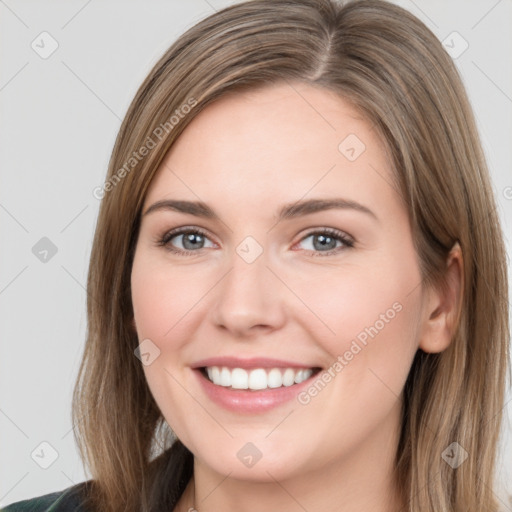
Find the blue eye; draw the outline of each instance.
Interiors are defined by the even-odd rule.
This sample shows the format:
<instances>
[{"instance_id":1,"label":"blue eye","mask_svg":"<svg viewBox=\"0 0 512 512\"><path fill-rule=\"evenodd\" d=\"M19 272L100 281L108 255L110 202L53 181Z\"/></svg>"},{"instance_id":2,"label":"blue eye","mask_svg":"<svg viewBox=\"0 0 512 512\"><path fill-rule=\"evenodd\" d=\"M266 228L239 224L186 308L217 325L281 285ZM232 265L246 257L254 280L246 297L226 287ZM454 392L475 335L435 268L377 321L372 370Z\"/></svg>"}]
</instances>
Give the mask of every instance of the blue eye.
<instances>
[{"instance_id":1,"label":"blue eye","mask_svg":"<svg viewBox=\"0 0 512 512\"><path fill-rule=\"evenodd\" d=\"M204 248L205 240L209 240L207 237L205 232L197 228L192 229L190 228L180 228L164 235L159 242L159 245L164 246L172 252L185 255L192 253ZM183 248L175 248L170 242L175 238L181 238Z\"/></svg>"},{"instance_id":2,"label":"blue eye","mask_svg":"<svg viewBox=\"0 0 512 512\"><path fill-rule=\"evenodd\" d=\"M313 256L322 256L331 255L344 249L353 247L354 243L352 239L340 231L329 228L326 228L322 230L311 232L300 241L302 242L312 237ZM340 245L336 244L340 241ZM322 250L326 248L328 250Z\"/></svg>"},{"instance_id":3,"label":"blue eye","mask_svg":"<svg viewBox=\"0 0 512 512\"><path fill-rule=\"evenodd\" d=\"M215 246L210 240L205 232L198 228L183 227L166 233L163 237L158 240L158 245L164 247L171 252L180 255L184 256L199 252L206 247L204 242L208 241L211 243L210 247ZM307 249L315 256L325 256L334 254L346 249L354 246L354 241L342 232L331 228L325 228L321 230L311 232L301 239L300 243L310 238L313 238L312 249ZM170 241L181 238L181 247L176 247Z\"/></svg>"}]
</instances>

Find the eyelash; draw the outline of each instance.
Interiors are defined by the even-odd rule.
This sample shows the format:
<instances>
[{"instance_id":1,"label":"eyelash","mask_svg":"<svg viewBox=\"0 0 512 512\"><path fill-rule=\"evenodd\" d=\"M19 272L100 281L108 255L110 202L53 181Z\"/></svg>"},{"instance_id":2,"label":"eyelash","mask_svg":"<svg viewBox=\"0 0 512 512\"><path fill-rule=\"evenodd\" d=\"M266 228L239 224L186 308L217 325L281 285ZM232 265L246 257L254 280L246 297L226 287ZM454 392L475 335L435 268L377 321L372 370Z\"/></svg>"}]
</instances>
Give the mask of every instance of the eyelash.
<instances>
[{"instance_id":1,"label":"eyelash","mask_svg":"<svg viewBox=\"0 0 512 512\"><path fill-rule=\"evenodd\" d=\"M164 247L172 253L184 256L192 255L201 251L202 248L197 250L177 249L171 246L169 243L174 237L184 234L198 234L206 238L209 238L206 232L199 228L195 228L181 227L166 233L158 240L157 245L163 247ZM329 256L337 253L344 249L348 249L354 247L354 241L342 232L332 228L325 228L320 230L309 232L298 242L300 242L313 235L327 235L340 241L344 244L345 247L339 247L326 251L311 251L313 252L312 256Z\"/></svg>"}]
</instances>

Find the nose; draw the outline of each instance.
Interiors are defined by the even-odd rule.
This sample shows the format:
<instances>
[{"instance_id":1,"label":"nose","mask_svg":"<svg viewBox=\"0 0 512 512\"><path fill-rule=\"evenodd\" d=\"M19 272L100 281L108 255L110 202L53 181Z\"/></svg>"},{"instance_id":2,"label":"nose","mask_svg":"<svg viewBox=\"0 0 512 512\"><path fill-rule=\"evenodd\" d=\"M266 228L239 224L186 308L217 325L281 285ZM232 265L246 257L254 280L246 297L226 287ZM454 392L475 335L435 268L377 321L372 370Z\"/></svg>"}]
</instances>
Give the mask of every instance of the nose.
<instances>
[{"instance_id":1,"label":"nose","mask_svg":"<svg viewBox=\"0 0 512 512\"><path fill-rule=\"evenodd\" d=\"M261 335L262 331L271 331L281 328L285 320L285 287L280 279L276 278L276 273L269 268L269 262L265 250L261 255L251 262L235 252L230 261L231 267L216 287L216 292L213 303L212 317L216 327L229 332L238 339L249 338L255 335Z\"/></svg>"}]
</instances>

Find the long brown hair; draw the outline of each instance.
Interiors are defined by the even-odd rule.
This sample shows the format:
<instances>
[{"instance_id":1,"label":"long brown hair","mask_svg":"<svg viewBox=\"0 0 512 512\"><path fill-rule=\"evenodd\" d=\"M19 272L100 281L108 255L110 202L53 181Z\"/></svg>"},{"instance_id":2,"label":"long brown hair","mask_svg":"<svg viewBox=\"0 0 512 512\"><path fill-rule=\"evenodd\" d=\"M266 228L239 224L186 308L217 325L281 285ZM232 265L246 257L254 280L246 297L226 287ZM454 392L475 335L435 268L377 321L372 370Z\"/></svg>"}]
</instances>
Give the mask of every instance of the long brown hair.
<instances>
[{"instance_id":1,"label":"long brown hair","mask_svg":"<svg viewBox=\"0 0 512 512\"><path fill-rule=\"evenodd\" d=\"M91 509L104 512L172 510L192 475L193 461L190 451L174 438L148 388L140 360L134 353L140 341L133 329L130 277L143 200L149 185L164 156L185 127L206 106L227 93L296 80L334 91L357 108L380 134L392 158L399 187L410 217L424 285L442 285L447 254L456 241L463 251L464 292L459 326L448 349L438 354L417 353L404 390L402 433L396 455L397 475L410 512L496 511L493 495L495 459L501 423L509 339L506 256L491 185L470 105L454 64L430 30L406 10L380 0L357 0L342 5L332 0L251 0L222 9L189 29L162 56L138 90L123 121L112 153L106 183L98 190L102 200L93 243L87 285L88 334L73 398L75 436L82 458L92 477L89 495ZM443 460L442 453L455 441L469 454L467 460L455 470Z\"/></svg>"}]
</instances>

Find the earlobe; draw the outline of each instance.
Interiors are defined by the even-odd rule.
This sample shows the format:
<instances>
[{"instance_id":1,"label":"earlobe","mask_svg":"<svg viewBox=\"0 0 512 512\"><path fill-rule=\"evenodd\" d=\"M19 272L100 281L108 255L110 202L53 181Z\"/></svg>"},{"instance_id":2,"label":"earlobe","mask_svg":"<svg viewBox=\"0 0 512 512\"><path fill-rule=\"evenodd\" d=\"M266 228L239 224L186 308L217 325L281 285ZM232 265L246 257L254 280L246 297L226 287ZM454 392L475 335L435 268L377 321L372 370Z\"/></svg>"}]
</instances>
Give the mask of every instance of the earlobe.
<instances>
[{"instance_id":1,"label":"earlobe","mask_svg":"<svg viewBox=\"0 0 512 512\"><path fill-rule=\"evenodd\" d=\"M457 241L452 248L447 259L446 270L446 286L440 286L437 290L428 290L428 298L425 304L425 316L419 348L426 352L433 353L442 352L450 345L458 325L461 312L464 289L464 269L462 251Z\"/></svg>"}]
</instances>

